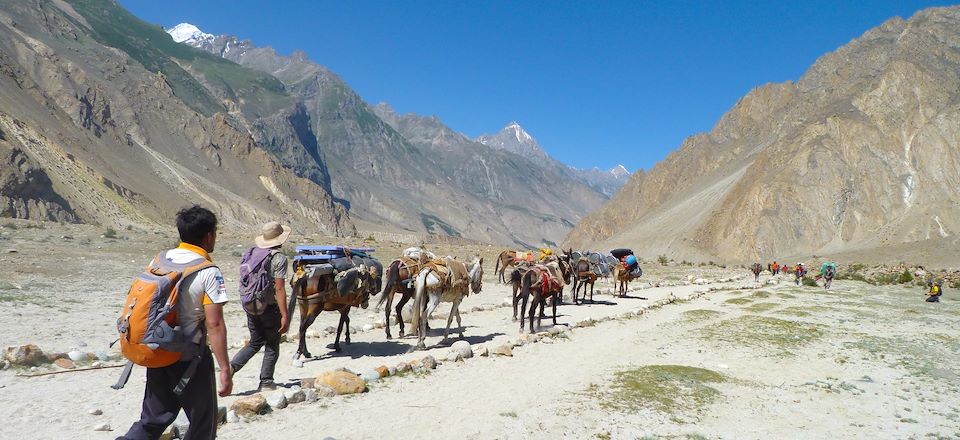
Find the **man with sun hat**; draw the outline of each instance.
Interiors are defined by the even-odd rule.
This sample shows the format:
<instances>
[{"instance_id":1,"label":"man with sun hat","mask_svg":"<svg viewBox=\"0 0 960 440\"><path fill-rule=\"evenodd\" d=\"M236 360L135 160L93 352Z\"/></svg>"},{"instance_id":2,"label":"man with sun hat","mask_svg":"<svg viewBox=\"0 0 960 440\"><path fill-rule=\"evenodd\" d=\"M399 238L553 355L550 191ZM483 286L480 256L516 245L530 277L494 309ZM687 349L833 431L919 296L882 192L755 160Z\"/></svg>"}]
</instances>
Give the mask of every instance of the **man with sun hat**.
<instances>
[{"instance_id":1,"label":"man with sun hat","mask_svg":"<svg viewBox=\"0 0 960 440\"><path fill-rule=\"evenodd\" d=\"M289 320L286 302L285 281L287 274L287 257L279 250L291 233L291 228L276 221L270 221L262 226L260 235L255 238L255 245L246 252L241 260L240 277L241 302L247 315L247 324L250 334L250 342L233 357L230 363L234 373L240 370L263 346L265 349L258 390L267 389L275 389L274 372L278 358L281 335L285 334L288 328Z\"/></svg>"}]
</instances>

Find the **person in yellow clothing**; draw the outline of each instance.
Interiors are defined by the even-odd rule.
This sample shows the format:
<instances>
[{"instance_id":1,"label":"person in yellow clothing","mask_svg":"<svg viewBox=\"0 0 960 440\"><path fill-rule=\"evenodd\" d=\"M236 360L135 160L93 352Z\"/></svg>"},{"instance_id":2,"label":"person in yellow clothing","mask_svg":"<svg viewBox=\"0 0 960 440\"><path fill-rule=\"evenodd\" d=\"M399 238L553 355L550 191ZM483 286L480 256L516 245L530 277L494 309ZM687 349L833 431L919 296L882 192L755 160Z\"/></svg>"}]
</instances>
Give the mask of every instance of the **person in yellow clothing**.
<instances>
[{"instance_id":1,"label":"person in yellow clothing","mask_svg":"<svg viewBox=\"0 0 960 440\"><path fill-rule=\"evenodd\" d=\"M928 297L925 302L940 302L940 298L942 294L942 280L938 280L935 282L931 278L927 283L929 289L928 292Z\"/></svg>"}]
</instances>

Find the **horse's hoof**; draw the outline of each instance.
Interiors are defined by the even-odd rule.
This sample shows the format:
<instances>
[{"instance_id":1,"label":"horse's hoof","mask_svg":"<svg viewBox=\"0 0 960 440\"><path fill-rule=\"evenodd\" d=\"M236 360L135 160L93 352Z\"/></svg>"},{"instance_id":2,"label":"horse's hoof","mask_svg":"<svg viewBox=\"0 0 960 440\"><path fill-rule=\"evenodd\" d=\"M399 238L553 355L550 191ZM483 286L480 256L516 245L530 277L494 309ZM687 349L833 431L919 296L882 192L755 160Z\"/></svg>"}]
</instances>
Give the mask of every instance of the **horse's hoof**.
<instances>
[{"instance_id":1,"label":"horse's hoof","mask_svg":"<svg viewBox=\"0 0 960 440\"><path fill-rule=\"evenodd\" d=\"M387 340L392 340L392 336L389 334L387 334L386 337ZM401 336L402 338L402 335Z\"/></svg>"},{"instance_id":2,"label":"horse's hoof","mask_svg":"<svg viewBox=\"0 0 960 440\"><path fill-rule=\"evenodd\" d=\"M312 355L308 352L304 352L303 355L305 358L310 359L312 358Z\"/></svg>"},{"instance_id":3,"label":"horse's hoof","mask_svg":"<svg viewBox=\"0 0 960 440\"><path fill-rule=\"evenodd\" d=\"M400 332L399 333L399 338L401 338L405 337L405 333L402 331Z\"/></svg>"}]
</instances>

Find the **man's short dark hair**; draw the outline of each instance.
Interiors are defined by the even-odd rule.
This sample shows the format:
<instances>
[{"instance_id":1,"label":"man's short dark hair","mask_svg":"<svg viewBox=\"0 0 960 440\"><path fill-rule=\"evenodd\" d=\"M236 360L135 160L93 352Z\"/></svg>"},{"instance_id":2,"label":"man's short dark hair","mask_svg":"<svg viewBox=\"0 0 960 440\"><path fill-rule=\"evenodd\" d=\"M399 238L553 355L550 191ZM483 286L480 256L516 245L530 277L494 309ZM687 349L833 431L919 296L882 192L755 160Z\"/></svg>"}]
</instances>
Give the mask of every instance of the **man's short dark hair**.
<instances>
[{"instance_id":1,"label":"man's short dark hair","mask_svg":"<svg viewBox=\"0 0 960 440\"><path fill-rule=\"evenodd\" d=\"M198 205L196 205L182 209L176 214L176 223L180 238L182 242L200 246L205 235L217 229L217 219L214 213L209 210Z\"/></svg>"}]
</instances>

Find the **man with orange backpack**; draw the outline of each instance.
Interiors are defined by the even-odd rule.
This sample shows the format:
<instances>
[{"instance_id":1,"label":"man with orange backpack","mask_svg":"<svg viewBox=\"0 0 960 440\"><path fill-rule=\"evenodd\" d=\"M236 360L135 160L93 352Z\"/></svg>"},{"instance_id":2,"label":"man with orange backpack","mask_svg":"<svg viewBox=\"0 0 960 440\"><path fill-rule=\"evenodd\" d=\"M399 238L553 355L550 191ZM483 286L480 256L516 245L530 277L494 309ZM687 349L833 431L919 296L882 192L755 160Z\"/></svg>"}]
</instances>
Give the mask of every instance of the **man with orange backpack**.
<instances>
[{"instance_id":1,"label":"man with orange backpack","mask_svg":"<svg viewBox=\"0 0 960 440\"><path fill-rule=\"evenodd\" d=\"M181 242L177 248L160 253L132 285L118 323L122 352L130 361L115 389L122 387L129 375L132 362L147 367L146 380L141 416L121 439L142 440L157 440L183 409L191 424L183 438L187 440L215 439L218 419L217 393L222 397L230 394L233 386L227 351L227 337L223 317L223 306L227 299L224 278L209 256L216 246L217 218L212 212L198 205L178 211L176 222ZM220 386L217 390L211 349L219 367Z\"/></svg>"}]
</instances>

